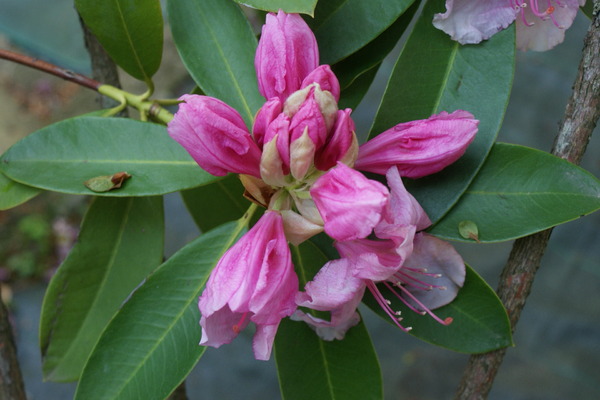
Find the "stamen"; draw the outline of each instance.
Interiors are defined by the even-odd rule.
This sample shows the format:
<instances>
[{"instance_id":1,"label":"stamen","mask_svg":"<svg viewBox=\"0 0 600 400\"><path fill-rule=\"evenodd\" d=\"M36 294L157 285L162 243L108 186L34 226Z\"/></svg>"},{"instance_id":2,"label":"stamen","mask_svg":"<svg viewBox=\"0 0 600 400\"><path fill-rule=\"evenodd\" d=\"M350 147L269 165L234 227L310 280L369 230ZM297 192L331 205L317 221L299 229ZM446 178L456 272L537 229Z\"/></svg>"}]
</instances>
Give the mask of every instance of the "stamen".
<instances>
[{"instance_id":1,"label":"stamen","mask_svg":"<svg viewBox=\"0 0 600 400\"><path fill-rule=\"evenodd\" d=\"M384 299L383 296L373 281L367 280L367 287L373 295L378 303L399 328L406 332L410 331L413 328L409 327L405 328L398 322L402 319L399 320L396 315L400 312L391 309L389 300Z\"/></svg>"},{"instance_id":2,"label":"stamen","mask_svg":"<svg viewBox=\"0 0 600 400\"><path fill-rule=\"evenodd\" d=\"M241 327L246 317L247 313L246 311L244 314L243 312L241 319L239 320L237 324L232 326L232 330L237 334L239 334L241 330Z\"/></svg>"}]
</instances>

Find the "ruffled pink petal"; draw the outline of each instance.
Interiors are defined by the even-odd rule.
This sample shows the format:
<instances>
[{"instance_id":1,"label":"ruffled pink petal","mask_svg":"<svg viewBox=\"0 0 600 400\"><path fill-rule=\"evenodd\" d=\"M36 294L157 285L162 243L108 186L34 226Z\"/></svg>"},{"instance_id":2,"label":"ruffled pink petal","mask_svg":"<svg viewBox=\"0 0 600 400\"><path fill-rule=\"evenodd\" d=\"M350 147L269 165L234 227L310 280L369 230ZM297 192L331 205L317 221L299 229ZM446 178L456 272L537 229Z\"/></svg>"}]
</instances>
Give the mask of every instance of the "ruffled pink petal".
<instances>
[{"instance_id":1,"label":"ruffled pink petal","mask_svg":"<svg viewBox=\"0 0 600 400\"><path fill-rule=\"evenodd\" d=\"M280 10L277 15L271 13L267 15L265 24L262 29L262 34L258 46L255 58L255 63L260 93L267 99L277 97L283 102L290 94L299 89L305 77L318 66L319 57L317 43L313 33L301 17L297 14L287 14Z\"/></svg>"},{"instance_id":2,"label":"ruffled pink petal","mask_svg":"<svg viewBox=\"0 0 600 400\"><path fill-rule=\"evenodd\" d=\"M406 261L401 271L405 274L411 276L427 285L431 286L431 290L423 290L421 285L405 285L405 288L429 309L438 308L451 302L456 296L459 290L463 286L465 278L465 265L462 258L451 244L425 233L420 233L415 236L413 251ZM407 298L412 304L416 305L413 301ZM420 273L415 271L426 269ZM404 281L411 282L404 277Z\"/></svg>"},{"instance_id":3,"label":"ruffled pink petal","mask_svg":"<svg viewBox=\"0 0 600 400\"><path fill-rule=\"evenodd\" d=\"M478 43L489 38L512 23L516 19L517 12L508 0L446 0L446 13L439 13L434 15L433 24L435 27L450 35L452 39L462 44L471 44Z\"/></svg>"},{"instance_id":4,"label":"ruffled pink petal","mask_svg":"<svg viewBox=\"0 0 600 400\"><path fill-rule=\"evenodd\" d=\"M368 179L359 172L339 162L336 167L332 169L318 179L311 188L310 193L324 221L324 230L330 237L340 241L352 240L368 236L374 227L381 219L381 215L389 197L388 189L378 182Z\"/></svg>"},{"instance_id":5,"label":"ruffled pink petal","mask_svg":"<svg viewBox=\"0 0 600 400\"><path fill-rule=\"evenodd\" d=\"M401 123L377 136L360 146L358 158L354 167L359 170L383 174L392 166L397 166L402 176L417 178L437 172L454 162L462 156L476 135L479 121L474 119L472 114L465 111L460 110L452 113L442 112L427 119Z\"/></svg>"},{"instance_id":6,"label":"ruffled pink petal","mask_svg":"<svg viewBox=\"0 0 600 400\"><path fill-rule=\"evenodd\" d=\"M260 178L259 167L261 152L249 133L242 118L238 112L220 100L211 97L194 95L185 95L180 98L184 102L179 105L179 109L168 126L168 131L171 137L182 145L201 167L211 174L218 176L223 176L230 172L251 175Z\"/></svg>"},{"instance_id":7,"label":"ruffled pink petal","mask_svg":"<svg viewBox=\"0 0 600 400\"><path fill-rule=\"evenodd\" d=\"M268 325L257 325L255 333L253 339L253 351L256 359L265 361L270 359L270 357L275 337L279 324L280 323Z\"/></svg>"},{"instance_id":8,"label":"ruffled pink petal","mask_svg":"<svg viewBox=\"0 0 600 400\"><path fill-rule=\"evenodd\" d=\"M296 300L298 305L320 311L331 311L331 317L329 321L314 316L299 310L290 318L304 321L314 328L318 335L325 340L342 339L349 328L357 324L360 320L356 309L364 293L365 285L363 281L353 276L353 265L348 259L339 259L327 262L312 280L306 284L305 291L298 294Z\"/></svg>"},{"instance_id":9,"label":"ruffled pink petal","mask_svg":"<svg viewBox=\"0 0 600 400\"><path fill-rule=\"evenodd\" d=\"M375 228L376 235L380 238L391 238L395 236L394 232L397 227L412 225L416 226L416 230L420 231L425 229L431 225L431 221L415 198L405 189L397 167L392 167L387 171L386 176L387 182L390 189L390 199L384 213L384 217L381 221Z\"/></svg>"},{"instance_id":10,"label":"ruffled pink petal","mask_svg":"<svg viewBox=\"0 0 600 400\"><path fill-rule=\"evenodd\" d=\"M296 309L295 298L298 291L298 279L292 266L290 251L284 234L282 217L277 211L267 211L255 225L233 246L225 253L211 274L199 301L199 308L202 315L203 338L201 344L218 345L230 342L251 320L259 327L263 325L277 326L282 318L291 315ZM257 357L262 357L266 354L263 350Z\"/></svg>"},{"instance_id":11,"label":"ruffled pink petal","mask_svg":"<svg viewBox=\"0 0 600 400\"><path fill-rule=\"evenodd\" d=\"M565 36L565 32L572 24L576 16L579 9L579 0L560 0L565 7L555 5L552 17L544 20L534 15L530 7L523 8L524 14L519 13L516 20L517 44L517 48L521 50L546 51L563 42Z\"/></svg>"},{"instance_id":12,"label":"ruffled pink petal","mask_svg":"<svg viewBox=\"0 0 600 400\"><path fill-rule=\"evenodd\" d=\"M353 266L353 275L359 278L375 281L381 281L386 280L395 274L402 266L411 253L413 248L413 240L415 233L415 226L404 227L404 235L395 237L395 240L379 240L359 239L351 241L341 242L336 242L335 246L341 256L349 260Z\"/></svg>"}]
</instances>

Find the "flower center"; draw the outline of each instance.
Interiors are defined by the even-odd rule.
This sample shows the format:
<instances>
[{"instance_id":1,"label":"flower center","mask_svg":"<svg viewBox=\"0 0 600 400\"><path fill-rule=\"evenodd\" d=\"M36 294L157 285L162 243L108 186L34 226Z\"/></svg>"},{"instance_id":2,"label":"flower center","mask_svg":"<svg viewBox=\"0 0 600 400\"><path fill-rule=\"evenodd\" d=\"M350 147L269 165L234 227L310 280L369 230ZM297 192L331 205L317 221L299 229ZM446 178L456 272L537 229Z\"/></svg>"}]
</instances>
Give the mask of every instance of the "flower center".
<instances>
[{"instance_id":1,"label":"flower center","mask_svg":"<svg viewBox=\"0 0 600 400\"><path fill-rule=\"evenodd\" d=\"M564 8L568 6L557 0L546 0L546 8L541 10L538 0L510 0L515 10L520 13L522 22L527 26L533 26L534 22L528 21L525 15L525 9L529 8L532 14L542 20L546 20L551 19L555 26L560 29L564 29L564 27L559 24L554 15L555 7L552 5L555 4L559 7Z\"/></svg>"}]
</instances>

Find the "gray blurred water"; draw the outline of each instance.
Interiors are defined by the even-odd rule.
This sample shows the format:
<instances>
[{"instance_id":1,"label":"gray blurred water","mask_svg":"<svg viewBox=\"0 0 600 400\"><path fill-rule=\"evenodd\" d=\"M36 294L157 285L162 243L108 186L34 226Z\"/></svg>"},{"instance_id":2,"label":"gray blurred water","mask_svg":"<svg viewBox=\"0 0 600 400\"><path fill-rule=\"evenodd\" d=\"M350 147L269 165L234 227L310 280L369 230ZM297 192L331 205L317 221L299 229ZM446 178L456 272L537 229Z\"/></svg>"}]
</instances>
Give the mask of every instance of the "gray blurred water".
<instances>
[{"instance_id":1,"label":"gray blurred water","mask_svg":"<svg viewBox=\"0 0 600 400\"><path fill-rule=\"evenodd\" d=\"M515 338L516 347L509 349L490 396L491 400L527 400L600 399L600 268L598 260L600 245L600 213L555 228L532 293L517 329ZM588 20L581 15L567 34L567 41L553 50L545 53L519 53L514 89L499 140L549 150L571 89ZM399 331L367 310L362 311L380 358L383 370L386 399L444 399L452 397L468 356L429 345ZM250 332L244 332L231 344L217 349L208 349L186 382L190 399L280 399L274 362L261 362L253 360ZM37 326L44 287L39 284L18 287L14 299L19 355L31 399L56 400L73 398L74 384L42 383L37 336ZM496 245L457 245L464 258L494 287L510 250L510 242ZM168 214L167 253L171 253L196 235L197 231L176 194L166 198ZM367 130L377 105L377 95L384 83L380 82L377 89L369 93L367 103L357 109L354 115L359 129ZM583 165L596 176L600 176L600 141L597 131L590 143ZM389 61L384 68L391 68Z\"/></svg>"}]
</instances>

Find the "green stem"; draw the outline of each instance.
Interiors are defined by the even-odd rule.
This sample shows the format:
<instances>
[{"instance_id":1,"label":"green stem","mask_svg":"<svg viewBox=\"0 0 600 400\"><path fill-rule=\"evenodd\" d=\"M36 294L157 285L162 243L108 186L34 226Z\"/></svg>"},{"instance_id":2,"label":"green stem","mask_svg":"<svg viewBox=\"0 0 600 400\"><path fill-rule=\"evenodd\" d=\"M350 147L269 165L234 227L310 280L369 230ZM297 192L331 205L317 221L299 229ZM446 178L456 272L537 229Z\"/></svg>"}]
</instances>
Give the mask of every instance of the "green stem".
<instances>
[{"instance_id":1,"label":"green stem","mask_svg":"<svg viewBox=\"0 0 600 400\"><path fill-rule=\"evenodd\" d=\"M164 124L168 124L173 119L173 115L168 111L156 103L152 101L147 100L150 90L142 95L135 95L112 86L108 85L102 85L98 87L98 92L106 96L121 102L124 100L127 104L137 109L140 113L140 115L148 116L151 118Z\"/></svg>"}]
</instances>

